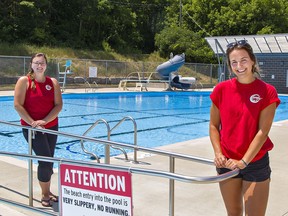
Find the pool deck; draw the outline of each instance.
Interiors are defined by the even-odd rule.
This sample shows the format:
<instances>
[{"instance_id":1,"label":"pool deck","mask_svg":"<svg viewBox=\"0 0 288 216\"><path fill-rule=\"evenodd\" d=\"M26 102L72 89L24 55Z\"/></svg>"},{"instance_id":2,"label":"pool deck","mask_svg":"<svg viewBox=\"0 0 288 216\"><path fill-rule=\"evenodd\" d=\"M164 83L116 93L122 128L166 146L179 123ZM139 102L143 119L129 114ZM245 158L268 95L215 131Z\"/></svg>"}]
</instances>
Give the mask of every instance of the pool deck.
<instances>
[{"instance_id":1,"label":"pool deck","mask_svg":"<svg viewBox=\"0 0 288 216\"><path fill-rule=\"evenodd\" d=\"M288 147L287 143L288 137L288 121L274 122L270 132L270 137L275 145L274 149L270 152L270 161L272 169L272 176L269 201L266 213L267 216L281 216L288 215L288 176L287 172L288 162ZM217 183L207 184L195 184L176 182L175 187L175 216L211 216L209 215L219 216L226 215L224 206ZM168 198L168 180L157 177L153 177L137 174L132 174L133 202L134 209L133 210L134 216L156 216L169 215ZM28 204L27 194L28 196L28 180L27 163L14 158L8 157L0 156L0 166L1 170L0 183L0 197L22 203ZM202 138L174 144L158 148L168 151L186 154L204 158L213 159L213 151L208 137ZM169 160L165 157L138 152L139 161L144 163L138 164L128 163L115 158L111 159L111 164L151 169L155 169L168 170ZM176 160L176 173L192 176L215 176L215 170L213 166L206 165L194 162L189 162L181 160ZM26 210L0 202L0 216L36 216L41 214L29 212ZM40 189L37 182L35 171L33 175L34 191L34 206L38 208L45 209L51 212L58 212L58 207L55 202L52 208L43 208L40 204ZM52 178L52 191L57 193L58 187L57 183L58 175L57 170ZM105 92L109 91L114 92L120 90L114 89L99 89L99 92ZM11 91L0 92L0 95L14 95ZM70 92L75 93L75 89ZM70 93L69 89L65 93ZM131 153L128 157L132 158Z\"/></svg>"}]
</instances>

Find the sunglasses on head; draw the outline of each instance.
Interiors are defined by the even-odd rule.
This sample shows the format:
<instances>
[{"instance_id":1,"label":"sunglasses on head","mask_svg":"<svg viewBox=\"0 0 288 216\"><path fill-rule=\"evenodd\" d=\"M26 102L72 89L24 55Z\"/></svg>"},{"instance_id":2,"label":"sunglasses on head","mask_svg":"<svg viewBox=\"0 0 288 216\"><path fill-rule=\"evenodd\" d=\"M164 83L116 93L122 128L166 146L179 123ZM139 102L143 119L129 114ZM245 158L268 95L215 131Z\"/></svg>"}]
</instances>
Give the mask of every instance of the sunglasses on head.
<instances>
[{"instance_id":1,"label":"sunglasses on head","mask_svg":"<svg viewBox=\"0 0 288 216\"><path fill-rule=\"evenodd\" d=\"M227 45L227 49L229 49L239 45L239 46L243 46L248 45L250 48L250 46L247 40L241 40L233 42L232 42Z\"/></svg>"}]
</instances>

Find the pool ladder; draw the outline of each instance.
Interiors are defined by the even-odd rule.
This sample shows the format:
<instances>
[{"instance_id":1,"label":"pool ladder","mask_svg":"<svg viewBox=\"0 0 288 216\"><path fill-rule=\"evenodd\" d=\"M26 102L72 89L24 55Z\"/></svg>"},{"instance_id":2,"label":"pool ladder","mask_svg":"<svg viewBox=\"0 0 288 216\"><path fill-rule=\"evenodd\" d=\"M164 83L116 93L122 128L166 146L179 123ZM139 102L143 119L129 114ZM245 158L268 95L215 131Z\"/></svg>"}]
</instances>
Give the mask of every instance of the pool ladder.
<instances>
[{"instance_id":1,"label":"pool ladder","mask_svg":"<svg viewBox=\"0 0 288 216\"><path fill-rule=\"evenodd\" d=\"M85 78L80 76L76 76L75 78L74 76L74 83L77 83L79 80L84 83L85 92L88 93L90 89L91 91L92 92L96 92L96 90L98 87L98 85L96 81L92 81L94 82L90 84L88 80Z\"/></svg>"},{"instance_id":2,"label":"pool ladder","mask_svg":"<svg viewBox=\"0 0 288 216\"><path fill-rule=\"evenodd\" d=\"M130 116L127 116L123 118L111 129L110 130L110 126L106 120L101 118L101 119L98 120L83 133L83 136L85 136L94 128L101 122L105 124L107 129L107 137L108 141L110 141L111 135L113 130L115 129L125 121L128 120L132 121L134 128L134 145L137 146L137 125L135 120ZM138 163L137 158L137 151L138 150L134 149L134 159L132 160L128 159L128 156L126 151L122 148L111 145L111 147L122 152L125 158L123 159L128 162ZM84 145L84 142L85 141L81 140L81 146L83 151L91 156L92 159L96 159L99 164L100 162L100 157L98 156L94 153L87 150ZM110 164L110 145L105 145L105 164ZM122 158L117 158L120 159Z\"/></svg>"}]
</instances>

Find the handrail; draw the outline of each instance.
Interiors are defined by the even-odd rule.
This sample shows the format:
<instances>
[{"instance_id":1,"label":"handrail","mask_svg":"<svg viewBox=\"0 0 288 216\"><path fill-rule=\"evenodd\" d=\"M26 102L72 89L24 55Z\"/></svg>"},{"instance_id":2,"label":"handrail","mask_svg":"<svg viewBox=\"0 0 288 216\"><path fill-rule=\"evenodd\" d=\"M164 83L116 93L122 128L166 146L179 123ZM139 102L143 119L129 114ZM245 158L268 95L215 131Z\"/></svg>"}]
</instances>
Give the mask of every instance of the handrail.
<instances>
[{"instance_id":1,"label":"handrail","mask_svg":"<svg viewBox=\"0 0 288 216\"><path fill-rule=\"evenodd\" d=\"M133 122L134 130L134 146L137 146L137 125L135 119L130 116L125 116L127 117L123 117L110 131L109 138L108 140L110 140L110 137L113 130L115 129L126 120L127 120L127 119L132 121ZM127 160L128 162L128 156L126 152L126 151L121 148L115 146L111 146L112 148L120 150L124 154L126 162ZM137 151L138 150L134 149L134 158L133 163L138 163L137 160Z\"/></svg>"},{"instance_id":2,"label":"handrail","mask_svg":"<svg viewBox=\"0 0 288 216\"><path fill-rule=\"evenodd\" d=\"M111 129L110 130L110 126L108 123L105 119L100 119L98 120L83 133L83 136L85 136L102 121L106 126L107 128L107 134L108 140L110 140L112 131L118 127L121 123L128 119L129 119L133 122L134 128L134 145L137 145L137 126L136 122L132 117L128 116L127 116L123 118ZM81 146L83 151L88 154L92 155L92 157L96 159L99 164L100 162L100 158L95 154L86 150L85 145L84 147L84 142L81 138ZM105 148L105 162L106 164L110 164L110 150L108 145L106 145ZM111 148L113 148L122 152L124 155L126 161L129 161L127 153L124 149L116 146L111 145ZM137 163L137 152L138 151L134 150L134 160L133 162Z\"/></svg>"},{"instance_id":3,"label":"handrail","mask_svg":"<svg viewBox=\"0 0 288 216\"><path fill-rule=\"evenodd\" d=\"M74 79L74 83L75 81L75 80L79 79L83 80L84 84L85 92L86 94L89 90L90 88L91 90L91 92L95 92L96 90L96 88L98 85L95 80L93 83L95 86L95 90L88 81L84 77L80 76L75 76Z\"/></svg>"},{"instance_id":4,"label":"handrail","mask_svg":"<svg viewBox=\"0 0 288 216\"><path fill-rule=\"evenodd\" d=\"M203 184L214 183L226 180L235 176L239 174L239 168L226 173L220 175L214 176L208 176L196 177L178 174L165 171L148 169L131 167L115 165L86 162L77 160L73 160L41 156L25 154L15 153L0 151L0 155L15 157L20 157L25 158L31 161L32 159L37 160L49 162L66 163L79 165L83 165L93 167L97 167L102 169L104 168L108 170L113 170L126 171L132 173L145 175L152 176L167 178L170 180L169 203L169 215L174 216L174 180L180 181L188 183L194 183ZM29 203L29 207L21 203L13 202L15 201L10 201L0 198L0 202L4 202L33 211L38 211L32 207L34 205ZM59 191L61 194L61 186L58 182ZM51 213L47 212L47 215L58 215ZM61 206L59 206L59 212L61 212ZM41 209L38 212L44 213ZM60 177L58 177L58 181L60 182ZM173 190L170 189L172 185ZM60 167L58 164L58 169ZM29 198L31 198L31 194Z\"/></svg>"},{"instance_id":5,"label":"handrail","mask_svg":"<svg viewBox=\"0 0 288 216\"><path fill-rule=\"evenodd\" d=\"M85 135L98 125L101 121L106 125L107 129L107 135L109 136L110 127L108 123L105 119L100 119L98 120L83 133L83 136L87 136ZM85 153L89 154L96 159L99 164L100 162L100 158L95 154L91 152L90 152L87 150L86 149L84 145L84 142L81 138L81 145L82 149Z\"/></svg>"},{"instance_id":6,"label":"handrail","mask_svg":"<svg viewBox=\"0 0 288 216\"><path fill-rule=\"evenodd\" d=\"M146 175L150 175L160 177L167 178L184 182L189 183L204 184L217 183L226 180L239 174L239 170L237 169L228 172L220 175L214 176L188 176L186 175L173 173L166 171L151 169L138 168L129 166L116 165L106 164L102 164L85 161L64 159L53 157L54 158L43 156L31 155L27 154L15 153L10 152L0 151L0 155L4 155L14 157L20 157L28 159L39 160L47 162L67 163L71 164L88 166L110 170L125 171L132 173Z\"/></svg>"},{"instance_id":7,"label":"handrail","mask_svg":"<svg viewBox=\"0 0 288 216\"><path fill-rule=\"evenodd\" d=\"M60 163L64 162L69 163L83 164L83 165L103 168L121 170L137 174L141 174L145 175L161 177L169 179L169 215L174 216L174 189L175 191L174 182L175 180L190 183L196 183L201 184L214 183L226 180L235 176L240 172L236 169L224 174L215 176L202 176L202 177L182 175L174 173L175 169L175 159L181 159L207 164L214 165L213 161L208 159L187 155L156 149L147 148L128 144L104 140L68 133L46 129L34 128L29 127L9 122L1 121L0 120L0 124L4 124L21 128L24 128L28 130L29 143L31 148L31 143L32 137L31 135L33 131L37 131L56 135L60 135L72 138L89 141L97 143L101 143L107 146L116 146L126 148L133 149L137 151L142 151L156 154L164 156L168 156L170 160L169 167L169 172L160 170L145 169L141 168L103 164L88 162L84 161L70 160L58 158L54 158L32 155L29 151L29 154L22 154L7 152L0 151L0 155L2 154L10 156L21 157L29 159L29 165L28 169L29 173L33 173L33 166L31 165L32 159L41 160ZM29 205L31 206L34 205L30 201L33 201L33 194L29 190ZM32 180L33 176L29 174L29 188L32 188ZM61 194L61 189L59 185L59 191ZM57 181L60 181L59 177ZM61 206L59 206L59 207L61 211Z\"/></svg>"}]
</instances>

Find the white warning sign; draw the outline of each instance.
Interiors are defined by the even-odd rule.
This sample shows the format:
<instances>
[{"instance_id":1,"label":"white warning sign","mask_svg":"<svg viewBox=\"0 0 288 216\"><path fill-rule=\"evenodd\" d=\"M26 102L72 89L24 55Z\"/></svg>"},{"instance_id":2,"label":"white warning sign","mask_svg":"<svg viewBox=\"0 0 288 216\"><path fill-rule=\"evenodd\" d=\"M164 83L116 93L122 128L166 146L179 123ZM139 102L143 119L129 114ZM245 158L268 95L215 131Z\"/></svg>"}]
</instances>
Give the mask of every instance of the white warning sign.
<instances>
[{"instance_id":1,"label":"white warning sign","mask_svg":"<svg viewBox=\"0 0 288 216\"><path fill-rule=\"evenodd\" d=\"M132 216L132 190L131 173L119 171L94 168L82 166L78 166L63 164L60 165L61 191L61 202L62 216L69 216L73 215L90 216L94 215L105 216L111 215Z\"/></svg>"}]
</instances>

